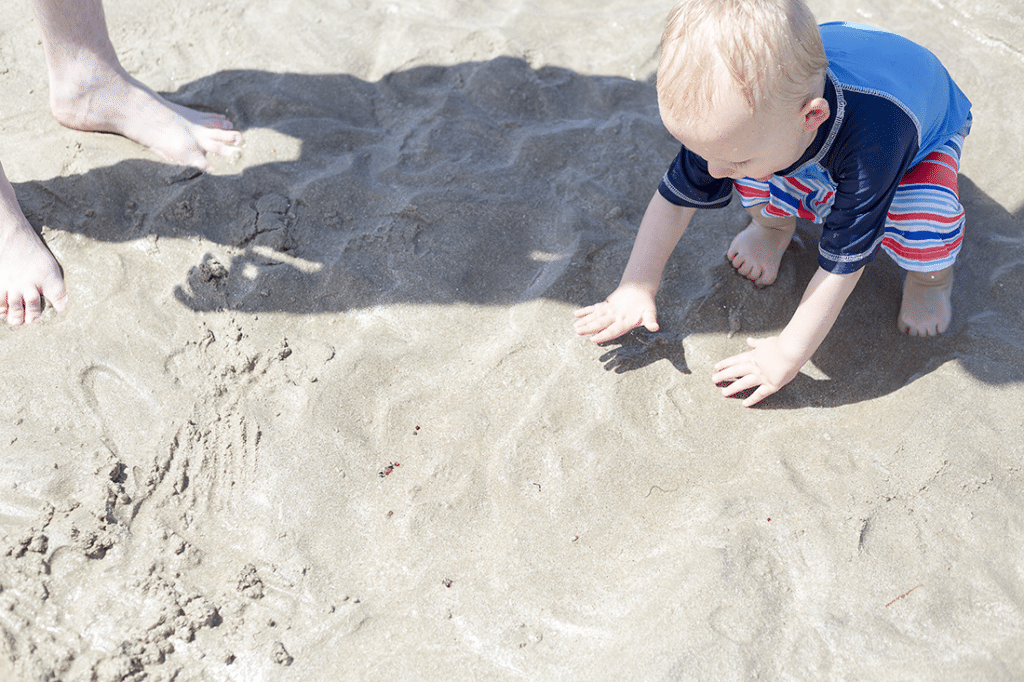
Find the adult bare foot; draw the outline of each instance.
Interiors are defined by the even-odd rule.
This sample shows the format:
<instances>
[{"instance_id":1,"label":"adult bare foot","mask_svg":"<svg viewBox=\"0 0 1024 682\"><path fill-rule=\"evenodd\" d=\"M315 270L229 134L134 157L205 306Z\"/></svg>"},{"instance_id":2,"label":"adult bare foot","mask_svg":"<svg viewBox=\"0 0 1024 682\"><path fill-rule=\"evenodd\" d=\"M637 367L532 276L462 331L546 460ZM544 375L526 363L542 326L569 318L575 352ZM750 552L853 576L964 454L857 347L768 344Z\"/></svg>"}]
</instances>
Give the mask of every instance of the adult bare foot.
<instances>
[{"instance_id":1,"label":"adult bare foot","mask_svg":"<svg viewBox=\"0 0 1024 682\"><path fill-rule=\"evenodd\" d=\"M109 39L101 0L33 0L33 9L41 29L49 76L51 109L58 122L75 129L120 134L149 148L162 157L174 163L208 169L207 154L230 155L241 141L241 136L226 118L217 114L208 114L169 102L123 70Z\"/></svg>"},{"instance_id":2,"label":"adult bare foot","mask_svg":"<svg viewBox=\"0 0 1024 682\"><path fill-rule=\"evenodd\" d=\"M67 296L60 268L55 259L25 218L16 200L13 188L0 167L0 317L12 325L30 324L40 316L43 297L59 312L66 306Z\"/></svg>"},{"instance_id":3,"label":"adult bare foot","mask_svg":"<svg viewBox=\"0 0 1024 682\"><path fill-rule=\"evenodd\" d=\"M205 169L209 168L208 153L227 157L236 152L242 138L240 133L233 130L227 118L218 114L202 112L169 102L118 67L112 74L83 73L78 77L58 79L51 77L50 96L52 113L62 125L78 130L116 133L143 145L170 162Z\"/></svg>"},{"instance_id":4,"label":"adult bare foot","mask_svg":"<svg viewBox=\"0 0 1024 682\"><path fill-rule=\"evenodd\" d=\"M727 257L739 274L751 280L759 287L771 285L776 280L782 257L792 239L796 226L795 219L777 227L764 225L754 218L749 226L739 233L733 240L727 253Z\"/></svg>"},{"instance_id":5,"label":"adult bare foot","mask_svg":"<svg viewBox=\"0 0 1024 682\"><path fill-rule=\"evenodd\" d=\"M944 333L950 324L952 314L951 299L953 275L951 266L943 270L930 273L908 272L904 283L903 298L897 322L900 331L913 336L934 336Z\"/></svg>"}]
</instances>

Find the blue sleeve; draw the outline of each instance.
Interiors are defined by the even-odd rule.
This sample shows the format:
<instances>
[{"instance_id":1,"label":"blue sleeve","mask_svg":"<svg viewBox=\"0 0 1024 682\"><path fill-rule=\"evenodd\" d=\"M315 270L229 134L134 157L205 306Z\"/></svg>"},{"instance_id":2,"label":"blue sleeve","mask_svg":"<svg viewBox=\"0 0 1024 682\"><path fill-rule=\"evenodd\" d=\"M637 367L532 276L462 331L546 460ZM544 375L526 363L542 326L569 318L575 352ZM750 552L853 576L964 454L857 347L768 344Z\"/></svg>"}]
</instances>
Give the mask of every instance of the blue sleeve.
<instances>
[{"instance_id":1,"label":"blue sleeve","mask_svg":"<svg viewBox=\"0 0 1024 682\"><path fill-rule=\"evenodd\" d=\"M847 110L848 123L834 145L829 166L836 185L836 194L831 211L826 218L819 246L819 263L823 269L836 274L845 274L855 272L872 260L881 246L888 211L900 181L912 165L919 148L917 127L912 119L896 104L872 97L866 111Z\"/></svg>"},{"instance_id":2,"label":"blue sleeve","mask_svg":"<svg viewBox=\"0 0 1024 682\"><path fill-rule=\"evenodd\" d=\"M669 202L677 205L698 208L722 208L730 203L733 184L730 178L715 178L708 173L707 161L683 147L660 183L658 189L661 195Z\"/></svg>"}]
</instances>

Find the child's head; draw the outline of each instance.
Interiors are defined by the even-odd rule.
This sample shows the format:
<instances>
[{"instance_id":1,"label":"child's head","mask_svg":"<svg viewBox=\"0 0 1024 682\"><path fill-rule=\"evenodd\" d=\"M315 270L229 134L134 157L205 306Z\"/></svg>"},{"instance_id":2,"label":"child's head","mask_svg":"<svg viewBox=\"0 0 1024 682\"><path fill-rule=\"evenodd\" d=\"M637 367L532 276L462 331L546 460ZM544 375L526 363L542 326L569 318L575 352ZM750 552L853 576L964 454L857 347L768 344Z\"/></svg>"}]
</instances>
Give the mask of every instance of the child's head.
<instances>
[{"instance_id":1,"label":"child's head","mask_svg":"<svg viewBox=\"0 0 1024 682\"><path fill-rule=\"evenodd\" d=\"M670 14L663 36L657 83L660 113L670 132L708 161L712 175L763 178L794 163L812 139L815 130L829 115L828 103L821 99L828 62L814 16L801 0L679 0Z\"/></svg>"},{"instance_id":2,"label":"child's head","mask_svg":"<svg viewBox=\"0 0 1024 682\"><path fill-rule=\"evenodd\" d=\"M662 53L658 69L657 82L660 107L673 116L698 119L707 115L723 87L736 87L752 111L757 111L820 96L827 61L816 20L802 0L679 0L671 11L661 42Z\"/></svg>"}]
</instances>

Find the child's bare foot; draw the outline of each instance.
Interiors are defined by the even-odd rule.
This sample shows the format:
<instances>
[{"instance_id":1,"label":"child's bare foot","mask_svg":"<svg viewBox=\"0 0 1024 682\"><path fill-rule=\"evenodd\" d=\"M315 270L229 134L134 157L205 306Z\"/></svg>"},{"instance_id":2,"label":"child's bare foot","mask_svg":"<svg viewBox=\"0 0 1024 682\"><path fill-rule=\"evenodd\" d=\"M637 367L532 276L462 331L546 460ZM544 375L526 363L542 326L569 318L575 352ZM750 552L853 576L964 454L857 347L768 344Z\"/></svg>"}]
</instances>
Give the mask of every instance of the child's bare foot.
<instances>
[{"instance_id":1,"label":"child's bare foot","mask_svg":"<svg viewBox=\"0 0 1024 682\"><path fill-rule=\"evenodd\" d=\"M796 220L780 221L780 226L767 226L755 218L750 225L738 234L733 240L727 253L727 257L739 274L751 280L758 286L762 287L770 285L776 280L782 257L795 233Z\"/></svg>"},{"instance_id":2,"label":"child's bare foot","mask_svg":"<svg viewBox=\"0 0 1024 682\"><path fill-rule=\"evenodd\" d=\"M908 271L904 285L903 298L897 322L901 332L914 336L935 336L945 332L951 320L952 266L936 272L926 273Z\"/></svg>"},{"instance_id":3,"label":"child's bare foot","mask_svg":"<svg viewBox=\"0 0 1024 682\"><path fill-rule=\"evenodd\" d=\"M123 70L119 64L112 65L99 61L81 59L62 71L50 70L50 100L52 113L60 123L73 129L120 134L150 149L170 162L206 170L210 166L205 154L228 156L235 152L242 138L240 133L233 130L230 121L219 114L205 113L169 102Z\"/></svg>"}]
</instances>

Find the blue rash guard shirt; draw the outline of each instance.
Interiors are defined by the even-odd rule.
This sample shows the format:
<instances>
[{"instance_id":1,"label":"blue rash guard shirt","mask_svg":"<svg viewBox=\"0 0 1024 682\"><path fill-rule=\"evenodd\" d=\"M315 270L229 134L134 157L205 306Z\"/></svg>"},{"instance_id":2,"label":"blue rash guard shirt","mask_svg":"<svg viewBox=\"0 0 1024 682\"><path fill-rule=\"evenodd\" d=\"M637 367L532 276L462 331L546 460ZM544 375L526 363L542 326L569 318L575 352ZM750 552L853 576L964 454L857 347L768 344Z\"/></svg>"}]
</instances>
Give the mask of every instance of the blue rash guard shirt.
<instances>
[{"instance_id":1,"label":"blue rash guard shirt","mask_svg":"<svg viewBox=\"0 0 1024 682\"><path fill-rule=\"evenodd\" d=\"M835 198L824 222L819 248L819 264L827 271L839 274L855 272L872 259L880 247L889 207L901 178L913 166L957 133L966 135L970 124L970 103L935 56L926 49L898 35L858 24L830 23L819 26L829 64L824 95L830 106L830 118L819 127L815 140L795 164L775 174L832 186ZM729 204L733 187L732 179L711 177L704 159L683 147L659 185L659 193L672 204L701 208L721 208Z\"/></svg>"}]
</instances>

